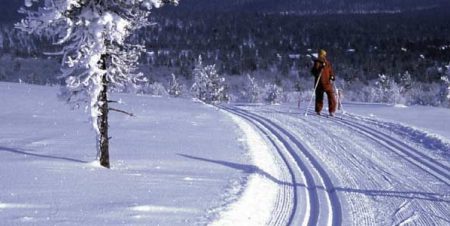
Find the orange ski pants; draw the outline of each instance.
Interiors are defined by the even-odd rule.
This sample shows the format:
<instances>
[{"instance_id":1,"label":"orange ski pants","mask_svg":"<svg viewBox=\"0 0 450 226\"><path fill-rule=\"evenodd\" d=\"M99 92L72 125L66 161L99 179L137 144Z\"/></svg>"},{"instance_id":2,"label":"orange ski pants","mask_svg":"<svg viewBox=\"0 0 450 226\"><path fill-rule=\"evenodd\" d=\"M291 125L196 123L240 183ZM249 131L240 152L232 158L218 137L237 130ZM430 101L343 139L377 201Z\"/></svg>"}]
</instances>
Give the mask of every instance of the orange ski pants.
<instances>
[{"instance_id":1,"label":"orange ski pants","mask_svg":"<svg viewBox=\"0 0 450 226\"><path fill-rule=\"evenodd\" d=\"M326 93L328 101L328 107L329 113L334 113L336 110L337 103L335 93L332 87L324 87L320 84L319 84L316 90L315 96L316 94L315 107L315 112L319 113L322 111L323 107L324 93Z\"/></svg>"}]
</instances>

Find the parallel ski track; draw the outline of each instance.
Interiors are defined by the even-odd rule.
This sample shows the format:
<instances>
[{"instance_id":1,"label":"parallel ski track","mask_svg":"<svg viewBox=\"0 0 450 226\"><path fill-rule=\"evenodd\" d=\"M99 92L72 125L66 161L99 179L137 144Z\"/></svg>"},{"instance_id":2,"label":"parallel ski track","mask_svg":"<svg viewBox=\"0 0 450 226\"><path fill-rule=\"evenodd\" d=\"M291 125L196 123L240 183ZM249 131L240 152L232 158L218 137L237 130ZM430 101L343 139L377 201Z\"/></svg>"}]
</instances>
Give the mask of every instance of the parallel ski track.
<instances>
[{"instance_id":1,"label":"parallel ski track","mask_svg":"<svg viewBox=\"0 0 450 226\"><path fill-rule=\"evenodd\" d=\"M419 168L428 174L434 177L445 184L450 186L450 168L439 162L431 158L415 148L409 145L403 141L388 134L380 130L369 126L362 123L356 122L354 117L350 116L344 116L342 117L335 117L333 118L323 117L329 120L340 124L349 128L355 129L362 134L403 158L407 161Z\"/></svg>"},{"instance_id":2,"label":"parallel ski track","mask_svg":"<svg viewBox=\"0 0 450 226\"><path fill-rule=\"evenodd\" d=\"M297 194L298 192L297 184L298 182L295 177L293 168L289 162L286 155L281 151L281 149L272 138L275 136L285 147L289 152L293 150L289 145L277 132L273 131L269 128L267 128L262 124L258 124L258 121L247 115L239 112L231 108L221 107L225 110L231 113L241 117L245 119L257 127L269 140L271 144L275 146L279 155L288 169L289 173L291 177L292 184L291 188L294 195L292 200L288 200L292 202L292 208L288 211L290 212L289 216L287 220L287 225L294 225L294 219L297 212L298 200L299 198ZM309 203L318 203L318 199L317 192L313 193L315 191L308 190L307 199L308 197ZM279 224L279 223L284 221L282 214L275 214L274 226ZM277 212L280 212L286 208L285 199L280 199L277 201L281 202L281 210ZM308 221L308 225L314 225L309 223L309 222L313 223L311 215ZM306 209L312 209L314 213L316 208L313 206ZM306 178L304 173L309 171L302 171L301 174ZM266 128L269 132L268 134L264 128Z\"/></svg>"},{"instance_id":3,"label":"parallel ski track","mask_svg":"<svg viewBox=\"0 0 450 226\"><path fill-rule=\"evenodd\" d=\"M282 190L278 196L276 205L274 213L269 223L271 225L284 225L289 224L293 221L294 213L297 209L298 203L298 190L296 184L298 183L293 169L286 158L282 153L282 147L280 147L268 132L258 125L254 124L260 131L270 142L274 146L285 165L287 167L291 183L291 185L282 183ZM241 117L246 118L245 116L241 115ZM289 217L285 216L289 215Z\"/></svg>"},{"instance_id":4,"label":"parallel ski track","mask_svg":"<svg viewBox=\"0 0 450 226\"><path fill-rule=\"evenodd\" d=\"M373 128L368 126L368 124L374 125L374 126L383 128L386 130L390 129L390 125L394 123L378 121L373 119L365 118L361 118L354 115L348 114L346 116L346 120L351 122L362 121L364 122L364 124L360 123L358 124L367 128ZM444 164L441 162L435 160L427 155L428 153L412 147L403 141L398 138L396 140L400 142L403 146L407 148L417 152L422 158L425 158L433 162L433 164L436 164L448 171L450 171L450 168L448 164ZM400 132L395 133L400 136L400 139L402 137ZM391 135L387 135L387 133L384 133L385 136L390 137L391 137ZM406 126L400 125L400 127L404 127Z\"/></svg>"},{"instance_id":5,"label":"parallel ski track","mask_svg":"<svg viewBox=\"0 0 450 226\"><path fill-rule=\"evenodd\" d=\"M352 121L352 119L337 118L336 122L346 126L352 128L356 129L366 136L370 138L390 150L402 157L409 162L415 165L421 169L447 185L450 185L450 168L433 159L414 148L404 142L385 133L379 130L374 129L369 126L356 122Z\"/></svg>"},{"instance_id":6,"label":"parallel ski track","mask_svg":"<svg viewBox=\"0 0 450 226\"><path fill-rule=\"evenodd\" d=\"M312 169L316 171L325 188L325 193L328 204L329 211L328 220L329 225L342 225L342 210L340 202L335 189L330 178L324 169L307 148L291 133L269 119L242 109L234 108L224 108L225 110L245 118L255 125L259 123L269 130L275 137L280 140L289 152L289 154L295 161L297 166L302 171L304 176L309 198L309 217L306 225L317 225L319 222L320 209L324 206L319 206L319 201L316 184L313 175L311 172ZM303 161L296 151L291 147L287 141L281 134L287 137L297 148L304 157L311 165L310 170ZM293 211L289 219L289 225L299 225L292 222L297 211ZM283 157L284 161L287 158Z\"/></svg>"}]
</instances>

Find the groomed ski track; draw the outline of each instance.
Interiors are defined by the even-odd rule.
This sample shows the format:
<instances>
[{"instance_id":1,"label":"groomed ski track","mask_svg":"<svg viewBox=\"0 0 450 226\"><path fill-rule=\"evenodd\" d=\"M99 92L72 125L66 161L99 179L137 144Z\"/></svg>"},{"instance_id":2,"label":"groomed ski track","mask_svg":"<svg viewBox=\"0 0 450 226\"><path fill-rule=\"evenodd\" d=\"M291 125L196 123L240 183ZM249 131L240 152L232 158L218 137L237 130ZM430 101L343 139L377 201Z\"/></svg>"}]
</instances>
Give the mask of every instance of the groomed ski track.
<instances>
[{"instance_id":1,"label":"groomed ski track","mask_svg":"<svg viewBox=\"0 0 450 226\"><path fill-rule=\"evenodd\" d=\"M277 146L278 153L288 168L291 175L291 186L293 191L292 207L287 222L284 222L279 216L283 215L282 211L274 214L275 222L282 222L288 225L341 225L341 210L340 203L329 176L319 163L311 154L307 147L295 138L295 136L275 123L263 117L235 108L224 108L228 111L246 119L256 126L259 130L269 138L274 146ZM303 193L308 200L299 207L299 200ZM298 210L307 210L301 215ZM274 140L280 141L278 146ZM298 178L297 174L301 174L302 178ZM299 181L304 181L304 184L299 184ZM303 192L299 190L299 186ZM285 152L280 150L286 150Z\"/></svg>"},{"instance_id":2,"label":"groomed ski track","mask_svg":"<svg viewBox=\"0 0 450 226\"><path fill-rule=\"evenodd\" d=\"M431 150L411 139L404 131L386 123L349 114L332 118L313 116L305 117L300 109L272 106L228 105L221 108L249 121L271 144L275 152L282 160L287 175L281 179L289 182L276 180L282 188L276 203L276 207L269 225L443 225L450 224L450 173L449 160L445 150ZM443 149L447 148L446 144L442 144Z\"/></svg>"}]
</instances>

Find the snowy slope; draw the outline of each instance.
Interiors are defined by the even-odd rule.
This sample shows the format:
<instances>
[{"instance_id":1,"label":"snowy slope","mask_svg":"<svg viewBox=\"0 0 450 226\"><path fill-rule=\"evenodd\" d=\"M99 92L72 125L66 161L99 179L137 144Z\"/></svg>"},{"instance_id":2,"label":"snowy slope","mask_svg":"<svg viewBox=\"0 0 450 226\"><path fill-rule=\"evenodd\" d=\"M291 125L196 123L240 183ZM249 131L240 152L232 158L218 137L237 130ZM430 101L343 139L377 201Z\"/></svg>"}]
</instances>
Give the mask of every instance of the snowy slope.
<instances>
[{"instance_id":1,"label":"snowy slope","mask_svg":"<svg viewBox=\"0 0 450 226\"><path fill-rule=\"evenodd\" d=\"M190 100L148 96L114 95L113 99L121 100L123 104L117 107L136 113L136 118L112 113L111 124L111 148L112 170L99 168L95 162L94 132L89 128L88 115L82 110L70 110L68 106L56 99L57 88L7 83L0 83L0 225L273 225L446 225L450 220L450 137L444 125L450 125L450 110L422 107L401 108L383 105L345 104L346 115L341 113L335 118L302 115L305 109L290 105L251 105L233 104L213 107Z\"/></svg>"},{"instance_id":2,"label":"snowy slope","mask_svg":"<svg viewBox=\"0 0 450 226\"><path fill-rule=\"evenodd\" d=\"M225 113L201 103L185 100L145 96L115 95L113 99L120 100L125 104L117 106L138 115L134 117L111 113L111 150L112 170L99 168L95 162L95 133L90 129L89 116L82 110L70 110L69 106L56 99L57 88L8 83L0 83L0 225L202 225L220 218L222 222L237 216L223 212L230 203L234 203L241 194L246 192L245 185L252 187L255 176L247 177L254 171L250 165L252 156L245 151L247 144L241 140L245 135ZM246 204L245 200L233 205L238 207ZM267 194L268 206L272 205L271 196ZM266 183L266 187L275 187Z\"/></svg>"}]
</instances>

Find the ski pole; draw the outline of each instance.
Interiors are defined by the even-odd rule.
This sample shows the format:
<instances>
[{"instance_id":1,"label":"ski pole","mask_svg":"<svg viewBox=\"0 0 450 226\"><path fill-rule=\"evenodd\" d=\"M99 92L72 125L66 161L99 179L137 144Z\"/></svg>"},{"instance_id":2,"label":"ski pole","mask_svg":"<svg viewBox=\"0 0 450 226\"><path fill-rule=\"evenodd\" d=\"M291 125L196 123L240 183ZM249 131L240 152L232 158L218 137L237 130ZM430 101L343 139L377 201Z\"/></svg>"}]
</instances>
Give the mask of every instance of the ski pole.
<instances>
[{"instance_id":1,"label":"ski pole","mask_svg":"<svg viewBox=\"0 0 450 226\"><path fill-rule=\"evenodd\" d=\"M316 92L316 90L318 86L320 79L322 75L322 71L321 71L317 79L317 81L315 85L314 90L312 94L311 98L305 112L305 116L307 116L308 112L309 109L311 104Z\"/></svg>"}]
</instances>

